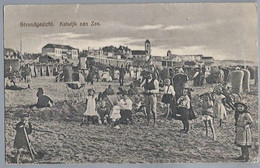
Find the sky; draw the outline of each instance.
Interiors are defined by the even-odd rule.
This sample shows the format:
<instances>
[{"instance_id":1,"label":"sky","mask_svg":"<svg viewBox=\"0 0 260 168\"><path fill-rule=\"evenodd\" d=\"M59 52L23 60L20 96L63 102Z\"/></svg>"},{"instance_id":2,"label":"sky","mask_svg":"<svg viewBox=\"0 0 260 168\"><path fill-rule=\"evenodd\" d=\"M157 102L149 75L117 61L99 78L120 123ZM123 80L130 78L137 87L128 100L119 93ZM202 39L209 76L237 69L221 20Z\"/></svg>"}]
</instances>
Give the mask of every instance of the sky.
<instances>
[{"instance_id":1,"label":"sky","mask_svg":"<svg viewBox=\"0 0 260 168\"><path fill-rule=\"evenodd\" d=\"M40 53L43 46L49 43L70 45L81 50L90 48L97 48L113 45L118 47L120 45L128 46L131 50L144 50L144 43L147 38L151 43L153 56L166 56L168 49L174 54L182 55L195 54L202 54L205 56L213 56L216 60L228 59L257 61L257 5L254 3L198 3L194 4L190 3L151 3L149 4L101 4L95 5L91 4L83 5L19 5L5 6L4 13L4 47L20 50L20 41L22 41L22 51L27 52ZM35 22L53 22L55 27L20 27L20 22L24 22L28 23ZM101 26L79 26L80 22L86 22L90 23L92 21L99 22ZM64 27L60 26L60 22L71 22L75 21L78 25L74 27Z\"/></svg>"}]
</instances>

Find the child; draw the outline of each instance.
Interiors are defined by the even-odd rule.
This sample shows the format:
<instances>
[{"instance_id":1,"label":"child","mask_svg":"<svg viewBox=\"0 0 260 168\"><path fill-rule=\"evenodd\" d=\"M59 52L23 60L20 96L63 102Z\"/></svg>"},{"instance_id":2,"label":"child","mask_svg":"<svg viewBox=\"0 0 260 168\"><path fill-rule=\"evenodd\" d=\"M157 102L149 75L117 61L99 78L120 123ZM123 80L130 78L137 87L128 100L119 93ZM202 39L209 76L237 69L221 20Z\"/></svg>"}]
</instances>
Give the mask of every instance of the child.
<instances>
[{"instance_id":1,"label":"child","mask_svg":"<svg viewBox=\"0 0 260 168\"><path fill-rule=\"evenodd\" d=\"M166 104L167 106L167 113L166 118L168 118L170 111L170 105L173 101L173 99L175 95L174 87L169 83L171 83L170 79L165 79L164 83L165 85L163 89L163 93L164 93L162 98L162 102Z\"/></svg>"},{"instance_id":2,"label":"child","mask_svg":"<svg viewBox=\"0 0 260 168\"><path fill-rule=\"evenodd\" d=\"M29 149L29 143L28 145L29 140L28 135L32 133L32 126L30 122L29 121L29 115L26 113L21 116L20 121L21 122L17 123L15 128L16 132L14 143L14 148L18 149L17 150L16 157L17 164L20 164L20 156L23 149L25 148Z\"/></svg>"},{"instance_id":3,"label":"child","mask_svg":"<svg viewBox=\"0 0 260 168\"><path fill-rule=\"evenodd\" d=\"M99 106L98 111L102 124L106 124L107 122L107 118L109 115L109 109L107 108L106 101L102 100L101 103L100 108Z\"/></svg>"},{"instance_id":4,"label":"child","mask_svg":"<svg viewBox=\"0 0 260 168\"><path fill-rule=\"evenodd\" d=\"M222 89L221 87L218 87L214 88L214 94L215 92L214 99L214 104L213 109L215 113L220 120L220 124L219 127L223 126L222 125L222 120L226 118L227 115L225 107L223 103L224 103L226 98L225 97L222 93Z\"/></svg>"},{"instance_id":5,"label":"child","mask_svg":"<svg viewBox=\"0 0 260 168\"><path fill-rule=\"evenodd\" d=\"M250 114L247 110L247 106L243 103L239 102L234 104L235 109L235 123L236 129L235 144L240 147L241 147L242 155L236 159L239 160L243 160L246 162L250 161L249 160L249 149L251 146L252 140L250 126L253 122L252 118Z\"/></svg>"},{"instance_id":6,"label":"child","mask_svg":"<svg viewBox=\"0 0 260 168\"><path fill-rule=\"evenodd\" d=\"M229 83L223 83L222 88L222 93L226 98L226 102L225 102L232 110L236 110L235 109L231 95L231 84Z\"/></svg>"},{"instance_id":7,"label":"child","mask_svg":"<svg viewBox=\"0 0 260 168\"><path fill-rule=\"evenodd\" d=\"M120 117L120 122L124 124L128 124L128 119L132 125L133 124L132 113L132 106L133 102L132 101L127 95L123 95L122 99L120 100L119 105L121 108L120 113L121 119Z\"/></svg>"},{"instance_id":8,"label":"child","mask_svg":"<svg viewBox=\"0 0 260 168\"><path fill-rule=\"evenodd\" d=\"M31 108L35 107L40 108L48 107L52 107L53 103L54 103L53 100L46 95L45 95L43 90L42 88L38 88L38 90L36 94L37 98L38 96L37 104L32 105L28 106Z\"/></svg>"},{"instance_id":9,"label":"child","mask_svg":"<svg viewBox=\"0 0 260 168\"><path fill-rule=\"evenodd\" d=\"M181 118L183 125L184 129L180 130L180 132L188 133L189 129L189 117L190 103L190 99L188 95L189 90L188 88L184 88L183 91L183 96L182 96L177 100L178 110L181 116Z\"/></svg>"},{"instance_id":10,"label":"child","mask_svg":"<svg viewBox=\"0 0 260 168\"><path fill-rule=\"evenodd\" d=\"M83 120L81 124L81 126L85 124L85 123L87 119L87 124L86 122L87 126L91 120L92 124L102 123L100 121L100 119L96 109L96 103L97 95L95 95L95 91L92 89L88 89L88 94L86 99L86 103L87 105L85 113L82 115L84 115Z\"/></svg>"},{"instance_id":11,"label":"child","mask_svg":"<svg viewBox=\"0 0 260 168\"><path fill-rule=\"evenodd\" d=\"M206 136L208 136L208 131L207 124L209 124L209 126L212 132L213 136L213 140L216 140L215 129L214 131L213 120L213 116L214 118L213 111L213 101L210 93L205 93L201 95L200 94L200 99L202 99L202 120L204 121L206 130Z\"/></svg>"}]
</instances>

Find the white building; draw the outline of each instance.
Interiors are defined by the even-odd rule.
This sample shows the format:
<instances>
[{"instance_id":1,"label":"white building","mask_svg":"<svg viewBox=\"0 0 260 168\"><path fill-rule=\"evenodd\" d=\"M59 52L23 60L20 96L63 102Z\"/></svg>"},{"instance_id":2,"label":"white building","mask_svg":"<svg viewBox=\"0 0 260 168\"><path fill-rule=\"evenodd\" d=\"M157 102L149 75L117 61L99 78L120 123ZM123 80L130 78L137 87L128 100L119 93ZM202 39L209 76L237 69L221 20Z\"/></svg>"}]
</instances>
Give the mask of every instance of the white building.
<instances>
[{"instance_id":1,"label":"white building","mask_svg":"<svg viewBox=\"0 0 260 168\"><path fill-rule=\"evenodd\" d=\"M49 44L45 45L42 49L42 55L48 55L56 58L57 59L78 59L79 50L68 45L51 44Z\"/></svg>"}]
</instances>

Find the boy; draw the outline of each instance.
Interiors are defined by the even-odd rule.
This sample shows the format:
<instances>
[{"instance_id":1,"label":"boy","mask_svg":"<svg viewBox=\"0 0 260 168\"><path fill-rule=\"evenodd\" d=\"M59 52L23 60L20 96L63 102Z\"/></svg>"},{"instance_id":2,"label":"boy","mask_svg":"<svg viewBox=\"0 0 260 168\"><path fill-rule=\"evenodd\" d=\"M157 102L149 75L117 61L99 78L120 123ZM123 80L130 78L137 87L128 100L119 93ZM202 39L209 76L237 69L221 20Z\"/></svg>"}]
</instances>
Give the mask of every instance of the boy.
<instances>
[{"instance_id":1,"label":"boy","mask_svg":"<svg viewBox=\"0 0 260 168\"><path fill-rule=\"evenodd\" d=\"M177 100L178 110L180 112L181 118L183 125L183 129L179 131L181 132L188 133L189 129L189 117L190 103L190 99L188 95L189 90L188 88L184 88L183 91L183 96L182 96Z\"/></svg>"},{"instance_id":2,"label":"boy","mask_svg":"<svg viewBox=\"0 0 260 168\"><path fill-rule=\"evenodd\" d=\"M29 114L26 113L21 115L20 122L16 124L15 131L16 129L16 133L14 143L14 148L18 149L17 150L16 157L17 164L20 164L20 156L23 149L26 148L30 150L30 149L29 145L30 141L28 137L28 135L32 133L32 126L30 122L29 121ZM33 155L32 158L33 160Z\"/></svg>"}]
</instances>

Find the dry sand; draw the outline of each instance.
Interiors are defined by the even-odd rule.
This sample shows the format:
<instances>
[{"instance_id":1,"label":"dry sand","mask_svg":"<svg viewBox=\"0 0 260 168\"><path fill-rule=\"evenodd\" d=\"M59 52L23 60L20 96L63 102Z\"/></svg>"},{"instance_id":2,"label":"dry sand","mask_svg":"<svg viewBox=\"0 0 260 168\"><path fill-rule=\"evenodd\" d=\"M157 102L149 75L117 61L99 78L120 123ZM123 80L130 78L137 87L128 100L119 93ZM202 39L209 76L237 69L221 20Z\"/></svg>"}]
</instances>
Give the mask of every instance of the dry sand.
<instances>
[{"instance_id":1,"label":"dry sand","mask_svg":"<svg viewBox=\"0 0 260 168\"><path fill-rule=\"evenodd\" d=\"M5 90L5 116L6 162L10 164L14 161L15 150L13 147L15 131L14 126L19 121L17 114L27 109L28 105L36 103L36 92L38 87L42 87L47 95L51 97L56 103L53 108L46 108L39 110L31 110L31 122L34 128L39 129L34 131L31 136L32 144L37 152L43 156L35 160L38 163L179 163L202 162L237 162L234 158L240 156L240 148L234 145L234 123L233 112L229 112L228 119L224 121L222 128L218 128L218 120L215 121L215 125L217 137L216 141L211 140L211 133L208 138L205 135L204 125L200 119L197 120L192 122L192 128L188 134L178 133L182 126L181 121L172 120L168 120L160 116L166 111L162 106L158 105L158 127L146 126L142 118L133 125L120 125L120 129L114 129L107 126L101 125L79 126L81 117L84 112L84 95L78 102L71 106L72 95L66 95L67 92L65 83L54 83L54 77L43 77L32 80L31 89L19 91ZM256 87L252 87L252 92L243 95L249 106L249 109L255 122L252 127L253 139L253 145L250 151L251 161L257 161L258 151L258 95ZM194 88L193 97L196 98L196 95L213 89L207 85L206 86ZM95 83L94 88L99 92L105 89L109 83ZM29 155L22 156L23 163L31 163ZM194 107L199 119L200 110L195 103ZM119 87L117 83L113 83L113 88ZM22 83L18 85L26 86L28 84Z\"/></svg>"}]
</instances>

